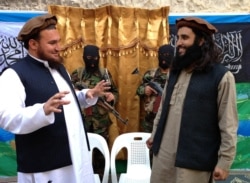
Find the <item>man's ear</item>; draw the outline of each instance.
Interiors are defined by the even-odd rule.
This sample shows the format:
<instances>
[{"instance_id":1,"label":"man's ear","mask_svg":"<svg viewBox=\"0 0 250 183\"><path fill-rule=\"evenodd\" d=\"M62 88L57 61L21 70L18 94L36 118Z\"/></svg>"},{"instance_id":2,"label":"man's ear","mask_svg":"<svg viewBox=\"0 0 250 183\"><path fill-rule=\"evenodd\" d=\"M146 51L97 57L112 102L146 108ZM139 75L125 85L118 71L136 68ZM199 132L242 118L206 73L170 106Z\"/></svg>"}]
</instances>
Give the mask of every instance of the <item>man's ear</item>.
<instances>
[{"instance_id":1,"label":"man's ear","mask_svg":"<svg viewBox=\"0 0 250 183\"><path fill-rule=\"evenodd\" d=\"M203 45L205 41L204 38L201 38L199 41L199 46Z\"/></svg>"},{"instance_id":2,"label":"man's ear","mask_svg":"<svg viewBox=\"0 0 250 183\"><path fill-rule=\"evenodd\" d=\"M32 39L30 39L29 42L29 48L33 50L37 49L38 43L36 40Z\"/></svg>"}]
</instances>

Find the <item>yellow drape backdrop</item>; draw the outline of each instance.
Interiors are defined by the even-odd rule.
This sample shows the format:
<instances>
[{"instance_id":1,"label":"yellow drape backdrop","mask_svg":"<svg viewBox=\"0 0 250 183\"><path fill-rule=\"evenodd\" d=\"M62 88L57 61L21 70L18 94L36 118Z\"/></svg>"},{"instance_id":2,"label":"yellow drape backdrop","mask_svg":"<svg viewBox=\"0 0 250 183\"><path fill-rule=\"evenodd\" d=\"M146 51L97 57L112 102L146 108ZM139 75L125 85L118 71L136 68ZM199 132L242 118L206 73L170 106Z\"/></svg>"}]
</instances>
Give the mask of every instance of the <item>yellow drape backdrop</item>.
<instances>
[{"instance_id":1,"label":"yellow drape backdrop","mask_svg":"<svg viewBox=\"0 0 250 183\"><path fill-rule=\"evenodd\" d=\"M128 118L128 124L124 125L111 114L113 123L110 128L110 141L109 146L111 147L116 136L123 133L139 131L139 122L141 117L140 100L136 94L136 90L141 81L142 76L147 69L156 67L158 66L157 51L160 45L165 44L169 42L169 25L168 20L169 8L168 6L155 9L147 9L137 8L119 7L110 5L94 9L87 9L76 7L50 5L48 8L49 13L56 15L58 19L58 27L62 40L62 45L64 49L62 55L64 58L66 67L70 73L75 69L83 65L82 54L82 49L84 45L89 44L97 45L100 49L101 60L100 67L107 67L111 73L119 92L119 101L117 102L116 109L123 118ZM139 69L140 74L134 75L131 74L135 67Z\"/></svg>"}]
</instances>

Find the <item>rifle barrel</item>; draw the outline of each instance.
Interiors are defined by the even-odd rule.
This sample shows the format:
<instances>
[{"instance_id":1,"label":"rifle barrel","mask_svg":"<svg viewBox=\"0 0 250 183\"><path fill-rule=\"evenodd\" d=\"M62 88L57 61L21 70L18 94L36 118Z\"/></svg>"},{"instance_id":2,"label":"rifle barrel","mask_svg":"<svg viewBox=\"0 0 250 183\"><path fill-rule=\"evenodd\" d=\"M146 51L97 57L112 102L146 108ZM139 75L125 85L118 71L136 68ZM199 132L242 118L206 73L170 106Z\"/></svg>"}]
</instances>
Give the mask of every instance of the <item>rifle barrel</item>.
<instances>
[{"instance_id":1,"label":"rifle barrel","mask_svg":"<svg viewBox=\"0 0 250 183\"><path fill-rule=\"evenodd\" d=\"M107 102L102 98L99 98L100 100L110 111L111 112L123 123L126 125L128 121L128 119L125 119L121 118L121 117L118 111L115 110L114 107L113 107Z\"/></svg>"}]
</instances>

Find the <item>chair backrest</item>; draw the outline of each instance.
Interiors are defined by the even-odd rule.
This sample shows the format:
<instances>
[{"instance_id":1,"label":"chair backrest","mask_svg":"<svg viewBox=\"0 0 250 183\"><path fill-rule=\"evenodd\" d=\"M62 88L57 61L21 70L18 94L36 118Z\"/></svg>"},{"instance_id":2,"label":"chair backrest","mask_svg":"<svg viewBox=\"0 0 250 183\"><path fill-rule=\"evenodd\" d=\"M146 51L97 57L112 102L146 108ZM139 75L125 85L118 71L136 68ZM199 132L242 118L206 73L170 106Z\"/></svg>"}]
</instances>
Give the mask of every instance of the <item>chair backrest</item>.
<instances>
[{"instance_id":1,"label":"chair backrest","mask_svg":"<svg viewBox=\"0 0 250 183\"><path fill-rule=\"evenodd\" d=\"M111 154L111 169L112 183L116 183L117 181L116 168L115 159L116 161L116 156L122 148L126 148L128 157L127 158L127 174L133 174L138 173L138 175L141 173L145 174L146 173L150 173L151 171L149 150L146 145L146 140L150 137L151 133L139 132L132 132L130 133L125 133L120 135L116 138L112 147Z\"/></svg>"},{"instance_id":2,"label":"chair backrest","mask_svg":"<svg viewBox=\"0 0 250 183\"><path fill-rule=\"evenodd\" d=\"M91 152L90 150L91 156L91 160L93 155L93 150L96 148L102 153L105 159L105 163L104 172L103 176L102 183L108 183L109 176L110 164L110 154L108 146L106 140L100 135L93 133L89 133L88 131L88 135L90 146Z\"/></svg>"}]
</instances>

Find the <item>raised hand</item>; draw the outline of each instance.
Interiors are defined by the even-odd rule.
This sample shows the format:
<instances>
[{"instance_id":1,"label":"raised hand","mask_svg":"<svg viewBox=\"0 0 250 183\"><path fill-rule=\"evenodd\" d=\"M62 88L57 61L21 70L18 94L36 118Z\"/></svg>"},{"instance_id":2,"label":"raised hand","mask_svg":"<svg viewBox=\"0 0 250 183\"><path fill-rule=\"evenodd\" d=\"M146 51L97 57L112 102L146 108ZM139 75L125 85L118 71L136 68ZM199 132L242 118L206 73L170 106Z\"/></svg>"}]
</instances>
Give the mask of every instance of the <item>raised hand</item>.
<instances>
[{"instance_id":1,"label":"raised hand","mask_svg":"<svg viewBox=\"0 0 250 183\"><path fill-rule=\"evenodd\" d=\"M105 81L106 80L101 80L103 81L98 82L94 88L88 90L87 94L86 92L86 97L88 98L92 98L96 97L103 96L105 95L105 91L108 91L110 88L110 83Z\"/></svg>"},{"instance_id":2,"label":"raised hand","mask_svg":"<svg viewBox=\"0 0 250 183\"><path fill-rule=\"evenodd\" d=\"M62 108L60 108L64 105L66 105L70 103L70 101L68 100L62 99L70 92L68 91L61 91L63 92L59 92L54 95L50 98L49 99L44 105L43 108L46 115L48 115L52 112L56 112L57 113L62 112Z\"/></svg>"}]
</instances>

